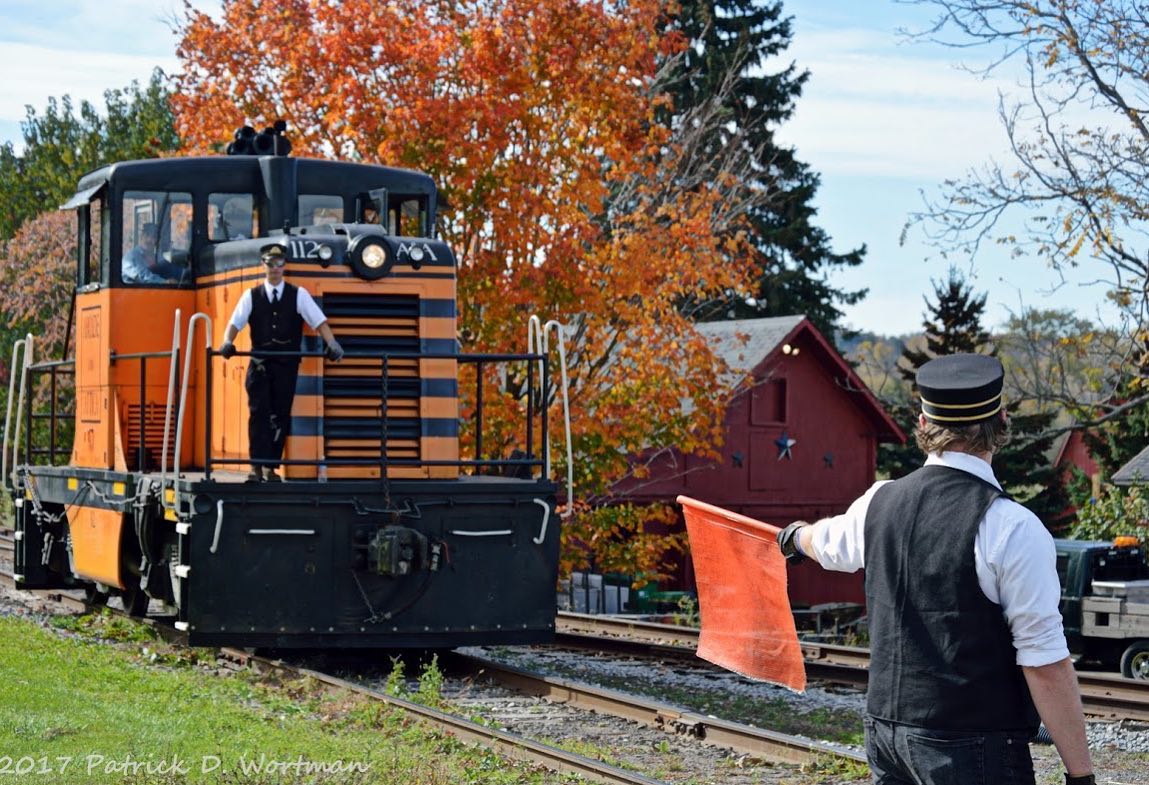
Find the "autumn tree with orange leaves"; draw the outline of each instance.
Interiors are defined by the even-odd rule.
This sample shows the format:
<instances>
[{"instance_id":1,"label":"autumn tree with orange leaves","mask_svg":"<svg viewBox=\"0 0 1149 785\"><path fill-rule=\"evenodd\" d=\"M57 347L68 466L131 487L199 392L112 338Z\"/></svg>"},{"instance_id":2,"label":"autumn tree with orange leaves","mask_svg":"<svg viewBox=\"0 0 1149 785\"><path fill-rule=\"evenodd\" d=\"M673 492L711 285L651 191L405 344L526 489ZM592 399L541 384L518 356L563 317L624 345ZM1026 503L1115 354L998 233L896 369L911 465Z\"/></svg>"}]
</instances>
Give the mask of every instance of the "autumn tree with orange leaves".
<instances>
[{"instance_id":1,"label":"autumn tree with orange leaves","mask_svg":"<svg viewBox=\"0 0 1149 785\"><path fill-rule=\"evenodd\" d=\"M644 533L644 522L673 515L669 509L635 509L611 494L612 483L635 469L629 456L671 445L690 453L712 451L720 439L725 391L715 387L719 362L675 306L684 298L748 291L748 271L727 263L743 249L736 205L745 202L733 177L689 178L698 168L686 135L661 123L658 70L683 49L683 40L664 36L664 7L656 0L607 3L582 0L395 0L347 0L343 2L227 0L217 21L188 7L178 52L184 67L173 96L179 133L190 151L217 152L238 126L287 119L296 154L375 162L429 172L442 188L438 230L458 255L460 327L472 351L524 351L530 314L566 323L575 451L575 515L563 536L594 547L600 569L655 574L663 566L665 539ZM563 547L567 570L581 560L577 549ZM521 402L505 395L504 405L517 409Z\"/></svg>"},{"instance_id":2,"label":"autumn tree with orange leaves","mask_svg":"<svg viewBox=\"0 0 1149 785\"><path fill-rule=\"evenodd\" d=\"M39 360L60 358L65 344L75 273L76 233L73 213L55 211L27 220L10 240L0 241L0 333L13 341L27 333L34 334L34 358ZM67 411L73 392L71 374L64 373L57 377L57 410ZM0 392L6 410L12 344L7 341L0 362L0 380L4 385ZM50 404L49 385L46 378L32 390L38 411L47 411ZM66 419L58 425L57 436L62 444L69 444L70 423ZM48 422L36 421L33 432L46 438Z\"/></svg>"}]
</instances>

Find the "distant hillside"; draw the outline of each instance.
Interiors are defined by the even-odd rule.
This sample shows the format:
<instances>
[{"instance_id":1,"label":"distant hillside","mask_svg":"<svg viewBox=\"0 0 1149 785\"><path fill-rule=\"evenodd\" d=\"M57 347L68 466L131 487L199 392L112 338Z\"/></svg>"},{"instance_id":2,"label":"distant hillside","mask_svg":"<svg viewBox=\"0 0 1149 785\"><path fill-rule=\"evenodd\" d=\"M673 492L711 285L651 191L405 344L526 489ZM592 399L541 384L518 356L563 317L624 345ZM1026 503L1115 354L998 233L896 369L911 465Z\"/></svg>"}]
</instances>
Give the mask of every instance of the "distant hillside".
<instances>
[{"instance_id":1,"label":"distant hillside","mask_svg":"<svg viewBox=\"0 0 1149 785\"><path fill-rule=\"evenodd\" d=\"M916 336L912 334L897 336L884 336L869 332L862 332L847 338L840 332L835 337L835 343L841 353L849 360L863 343L889 345L896 355L900 355L907 341Z\"/></svg>"}]
</instances>

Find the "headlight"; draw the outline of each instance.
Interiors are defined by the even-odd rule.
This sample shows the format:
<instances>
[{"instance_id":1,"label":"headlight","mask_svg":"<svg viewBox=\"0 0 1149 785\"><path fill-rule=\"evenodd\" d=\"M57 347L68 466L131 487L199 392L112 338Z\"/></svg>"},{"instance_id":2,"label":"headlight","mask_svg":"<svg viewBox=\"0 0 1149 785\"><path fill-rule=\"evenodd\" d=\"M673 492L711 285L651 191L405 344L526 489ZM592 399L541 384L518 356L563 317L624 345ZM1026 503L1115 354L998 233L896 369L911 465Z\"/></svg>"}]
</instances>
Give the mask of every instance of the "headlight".
<instances>
[{"instance_id":1,"label":"headlight","mask_svg":"<svg viewBox=\"0 0 1149 785\"><path fill-rule=\"evenodd\" d=\"M349 245L347 257L351 266L357 275L366 280L377 280L387 275L395 263L393 252L385 240L377 235L368 234L354 238Z\"/></svg>"},{"instance_id":2,"label":"headlight","mask_svg":"<svg viewBox=\"0 0 1149 785\"><path fill-rule=\"evenodd\" d=\"M319 259L323 261L329 261L334 257L334 252L331 246L325 245L320 245L317 252Z\"/></svg>"},{"instance_id":3,"label":"headlight","mask_svg":"<svg viewBox=\"0 0 1149 785\"><path fill-rule=\"evenodd\" d=\"M377 244L370 244L363 249L362 258L363 263L368 269L376 270L382 267L386 261L386 253L383 247Z\"/></svg>"}]
</instances>

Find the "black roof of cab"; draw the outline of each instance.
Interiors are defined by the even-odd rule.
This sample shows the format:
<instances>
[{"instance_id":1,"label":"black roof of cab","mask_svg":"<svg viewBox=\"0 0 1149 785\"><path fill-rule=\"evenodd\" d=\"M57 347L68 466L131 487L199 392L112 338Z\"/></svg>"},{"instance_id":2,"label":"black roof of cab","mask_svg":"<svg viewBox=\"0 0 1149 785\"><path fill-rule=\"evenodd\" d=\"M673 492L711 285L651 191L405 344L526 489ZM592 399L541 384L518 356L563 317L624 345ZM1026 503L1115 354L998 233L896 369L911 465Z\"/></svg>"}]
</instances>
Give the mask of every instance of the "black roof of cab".
<instances>
[{"instance_id":1,"label":"black roof of cab","mask_svg":"<svg viewBox=\"0 0 1149 785\"><path fill-rule=\"evenodd\" d=\"M261 161L276 160L293 162L301 181L312 187L324 184L342 191L358 189L360 185L378 181L404 193L435 193L434 181L429 175L412 170L376 165L319 159L264 156L206 156L200 157L162 158L119 162L103 166L84 175L79 181L76 194L70 202L85 192L93 193L113 180L124 179L131 180L134 187L150 187L159 190L177 183L186 189L185 178L194 177L210 182L213 190L221 190L220 181L248 180L261 174Z\"/></svg>"}]
</instances>

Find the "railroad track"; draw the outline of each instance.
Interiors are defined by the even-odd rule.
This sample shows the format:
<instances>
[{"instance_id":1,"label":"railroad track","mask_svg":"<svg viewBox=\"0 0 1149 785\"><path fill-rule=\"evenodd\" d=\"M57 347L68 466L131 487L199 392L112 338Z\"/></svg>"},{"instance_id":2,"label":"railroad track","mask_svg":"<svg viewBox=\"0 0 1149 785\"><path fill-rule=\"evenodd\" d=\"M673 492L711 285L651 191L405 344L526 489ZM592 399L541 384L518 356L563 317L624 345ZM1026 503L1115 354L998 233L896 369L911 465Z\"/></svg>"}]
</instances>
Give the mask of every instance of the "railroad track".
<instances>
[{"instance_id":1,"label":"railroad track","mask_svg":"<svg viewBox=\"0 0 1149 785\"><path fill-rule=\"evenodd\" d=\"M556 641L564 645L624 651L649 656L666 656L700 662L695 656L698 640L698 631L692 628L566 612L558 614ZM1085 712L1093 717L1149 721L1149 683L1113 675L1079 672L1078 677ZM869 652L865 649L816 643L802 643L808 676L814 679L865 686L868 681Z\"/></svg>"},{"instance_id":2,"label":"railroad track","mask_svg":"<svg viewBox=\"0 0 1149 785\"><path fill-rule=\"evenodd\" d=\"M827 745L788 735L687 711L650 699L555 677L542 676L473 655L452 654L449 661L453 669L466 669L474 679L488 678L513 691L630 721L728 749L766 761L804 765L835 758L864 763L865 757L854 753L841 751Z\"/></svg>"}]
</instances>

